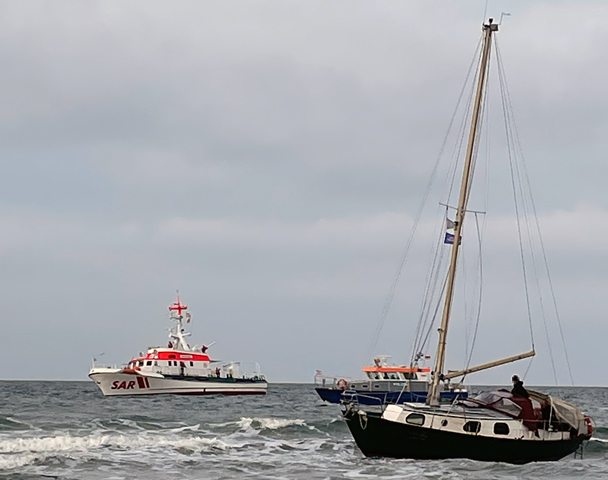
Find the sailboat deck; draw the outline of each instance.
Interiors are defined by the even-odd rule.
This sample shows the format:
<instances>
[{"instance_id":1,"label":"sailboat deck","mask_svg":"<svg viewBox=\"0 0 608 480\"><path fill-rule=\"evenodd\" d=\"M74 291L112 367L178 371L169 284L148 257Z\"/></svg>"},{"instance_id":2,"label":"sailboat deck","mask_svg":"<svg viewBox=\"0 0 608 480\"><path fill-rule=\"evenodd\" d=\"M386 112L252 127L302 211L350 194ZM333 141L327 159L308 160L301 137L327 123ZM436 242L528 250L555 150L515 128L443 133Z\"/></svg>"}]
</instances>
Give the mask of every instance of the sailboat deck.
<instances>
[{"instance_id":1,"label":"sailboat deck","mask_svg":"<svg viewBox=\"0 0 608 480\"><path fill-rule=\"evenodd\" d=\"M402 405L408 409L415 412L436 415L465 417L470 418L488 419L499 420L511 420L514 418L505 414L489 408L481 406L477 407L472 407L464 405L460 403L456 404L449 404L434 406L418 403L406 403Z\"/></svg>"}]
</instances>

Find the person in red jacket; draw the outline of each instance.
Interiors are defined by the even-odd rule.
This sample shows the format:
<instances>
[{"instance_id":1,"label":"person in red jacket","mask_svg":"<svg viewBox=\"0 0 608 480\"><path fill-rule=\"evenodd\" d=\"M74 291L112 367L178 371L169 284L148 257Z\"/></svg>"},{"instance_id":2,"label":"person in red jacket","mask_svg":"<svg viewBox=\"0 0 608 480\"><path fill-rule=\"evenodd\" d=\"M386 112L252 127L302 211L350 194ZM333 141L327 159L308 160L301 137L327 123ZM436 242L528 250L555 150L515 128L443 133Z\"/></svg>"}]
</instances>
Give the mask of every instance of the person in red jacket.
<instances>
[{"instance_id":1,"label":"person in red jacket","mask_svg":"<svg viewBox=\"0 0 608 480\"><path fill-rule=\"evenodd\" d=\"M521 381L517 375L513 375L512 379L513 385L513 389L511 390L512 400L519 405L522 409L518 417L516 418L522 419L525 426L531 430L536 431L538 427L536 417L529 394L523 385L523 381Z\"/></svg>"}]
</instances>

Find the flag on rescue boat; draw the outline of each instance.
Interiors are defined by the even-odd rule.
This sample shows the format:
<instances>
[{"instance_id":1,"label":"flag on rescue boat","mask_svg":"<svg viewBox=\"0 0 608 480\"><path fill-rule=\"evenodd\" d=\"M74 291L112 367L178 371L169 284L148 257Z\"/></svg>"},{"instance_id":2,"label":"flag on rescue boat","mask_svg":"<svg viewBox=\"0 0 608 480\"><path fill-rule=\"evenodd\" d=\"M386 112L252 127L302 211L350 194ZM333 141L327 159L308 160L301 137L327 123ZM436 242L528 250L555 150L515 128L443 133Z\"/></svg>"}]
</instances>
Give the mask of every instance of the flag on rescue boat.
<instances>
[{"instance_id":1,"label":"flag on rescue boat","mask_svg":"<svg viewBox=\"0 0 608 480\"><path fill-rule=\"evenodd\" d=\"M191 315L188 311L186 314L186 318L188 324L189 322L190 324L192 316Z\"/></svg>"},{"instance_id":2,"label":"flag on rescue boat","mask_svg":"<svg viewBox=\"0 0 608 480\"><path fill-rule=\"evenodd\" d=\"M445 244L452 244L454 243L455 233L455 222L446 217L446 231L444 241ZM459 243L460 245L461 243L461 238Z\"/></svg>"}]
</instances>

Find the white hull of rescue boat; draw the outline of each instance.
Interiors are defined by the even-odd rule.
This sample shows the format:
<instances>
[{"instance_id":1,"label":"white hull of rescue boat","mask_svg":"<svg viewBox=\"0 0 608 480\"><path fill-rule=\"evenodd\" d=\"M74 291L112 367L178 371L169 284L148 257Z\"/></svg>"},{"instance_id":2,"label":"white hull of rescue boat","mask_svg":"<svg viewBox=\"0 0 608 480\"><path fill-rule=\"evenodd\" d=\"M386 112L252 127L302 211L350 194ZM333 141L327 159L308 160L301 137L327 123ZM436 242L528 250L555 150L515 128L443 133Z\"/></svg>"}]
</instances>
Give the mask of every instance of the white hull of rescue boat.
<instances>
[{"instance_id":1,"label":"white hull of rescue boat","mask_svg":"<svg viewBox=\"0 0 608 480\"><path fill-rule=\"evenodd\" d=\"M176 376L166 377L159 375L144 375L133 373L126 373L121 369L93 369L88 375L100 389L104 396L123 396L169 394L186 395L231 395L266 394L267 384L266 380L248 380L221 378L190 377L186 376L180 378Z\"/></svg>"}]
</instances>

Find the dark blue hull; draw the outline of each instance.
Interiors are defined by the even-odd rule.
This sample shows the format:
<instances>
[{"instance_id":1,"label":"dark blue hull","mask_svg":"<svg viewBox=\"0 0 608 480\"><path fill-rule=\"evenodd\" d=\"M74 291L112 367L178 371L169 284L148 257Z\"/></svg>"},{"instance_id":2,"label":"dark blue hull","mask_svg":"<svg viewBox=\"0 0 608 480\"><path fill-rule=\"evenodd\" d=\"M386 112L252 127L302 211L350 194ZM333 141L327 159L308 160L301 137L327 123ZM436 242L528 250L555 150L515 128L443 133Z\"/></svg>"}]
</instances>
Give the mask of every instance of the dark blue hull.
<instances>
[{"instance_id":1,"label":"dark blue hull","mask_svg":"<svg viewBox=\"0 0 608 480\"><path fill-rule=\"evenodd\" d=\"M373 392L350 390L343 390L333 387L316 387L315 389L322 400L332 403L339 404L343 401L356 401L360 404L373 405L379 405L385 403L426 402L427 392ZM441 392L441 399L449 401L453 400L458 396L461 398L467 398L467 392Z\"/></svg>"}]
</instances>

